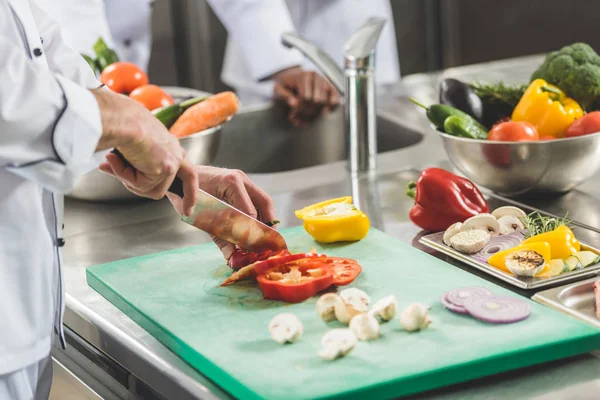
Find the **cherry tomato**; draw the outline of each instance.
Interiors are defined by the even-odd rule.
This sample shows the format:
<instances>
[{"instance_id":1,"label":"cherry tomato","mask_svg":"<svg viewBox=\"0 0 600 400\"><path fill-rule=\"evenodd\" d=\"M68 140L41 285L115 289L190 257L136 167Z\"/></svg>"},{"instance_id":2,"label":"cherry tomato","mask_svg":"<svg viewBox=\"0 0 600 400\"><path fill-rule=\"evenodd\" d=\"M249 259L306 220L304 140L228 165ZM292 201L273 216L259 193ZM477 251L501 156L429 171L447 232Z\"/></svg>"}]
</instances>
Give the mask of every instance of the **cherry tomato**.
<instances>
[{"instance_id":1,"label":"cherry tomato","mask_svg":"<svg viewBox=\"0 0 600 400\"><path fill-rule=\"evenodd\" d=\"M572 123L569 127L566 132L566 137L575 137L593 133L600 132L600 111L595 111L586 114L582 117Z\"/></svg>"},{"instance_id":2,"label":"cherry tomato","mask_svg":"<svg viewBox=\"0 0 600 400\"><path fill-rule=\"evenodd\" d=\"M129 97L144 105L146 109L152 111L158 108L174 104L174 99L160 87L152 84L142 86L138 87L130 93Z\"/></svg>"},{"instance_id":3,"label":"cherry tomato","mask_svg":"<svg viewBox=\"0 0 600 400\"><path fill-rule=\"evenodd\" d=\"M265 299L278 300L293 303L301 302L330 287L333 282L333 277L331 271L326 268L314 268L309 262L298 266L288 264L277 267L270 270L264 274L258 276L257 280ZM291 273L292 269L297 269L302 276L297 279L283 279L285 274Z\"/></svg>"},{"instance_id":4,"label":"cherry tomato","mask_svg":"<svg viewBox=\"0 0 600 400\"><path fill-rule=\"evenodd\" d=\"M513 120L508 122L503 122L492 127L488 135L488 140L497 141L507 141L511 142L522 141L535 141L539 140L539 135L535 126L530 123L521 121L517 122Z\"/></svg>"},{"instance_id":5,"label":"cherry tomato","mask_svg":"<svg viewBox=\"0 0 600 400\"><path fill-rule=\"evenodd\" d=\"M140 69L137 65L127 62L115 62L104 69L100 75L100 81L117 93L126 94L130 93L139 87L148 84L148 78L145 72Z\"/></svg>"}]
</instances>

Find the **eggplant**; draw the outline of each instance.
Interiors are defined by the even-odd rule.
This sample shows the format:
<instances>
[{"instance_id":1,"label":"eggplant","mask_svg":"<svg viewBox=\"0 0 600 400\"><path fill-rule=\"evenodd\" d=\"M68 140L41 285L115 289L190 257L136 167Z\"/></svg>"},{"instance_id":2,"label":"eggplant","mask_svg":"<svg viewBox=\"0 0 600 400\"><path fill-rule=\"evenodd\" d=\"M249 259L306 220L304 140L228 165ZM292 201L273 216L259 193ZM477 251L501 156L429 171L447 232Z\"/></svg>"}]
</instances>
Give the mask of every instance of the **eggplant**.
<instances>
[{"instance_id":1,"label":"eggplant","mask_svg":"<svg viewBox=\"0 0 600 400\"><path fill-rule=\"evenodd\" d=\"M474 118L483 124L484 116L483 104L480 97L472 90L470 86L456 79L451 78L447 78L440 83L439 94L439 100L441 104L449 105L462 111Z\"/></svg>"}]
</instances>

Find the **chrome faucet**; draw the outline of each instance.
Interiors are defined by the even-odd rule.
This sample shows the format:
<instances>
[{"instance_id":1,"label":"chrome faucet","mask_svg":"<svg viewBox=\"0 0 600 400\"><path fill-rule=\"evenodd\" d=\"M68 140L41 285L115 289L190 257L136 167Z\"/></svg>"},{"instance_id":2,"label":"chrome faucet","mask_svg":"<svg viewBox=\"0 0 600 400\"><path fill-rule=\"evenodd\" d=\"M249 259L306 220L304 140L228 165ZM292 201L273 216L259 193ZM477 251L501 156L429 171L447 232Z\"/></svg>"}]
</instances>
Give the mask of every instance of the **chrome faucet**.
<instances>
[{"instance_id":1,"label":"chrome faucet","mask_svg":"<svg viewBox=\"0 0 600 400\"><path fill-rule=\"evenodd\" d=\"M345 99L344 106L344 125L346 140L346 150L349 170L353 173L372 171L376 169L377 142L376 119L375 66L375 55L376 45L386 20L379 18L371 18L353 33L346 43L344 50L344 70L338 67L337 63L328 55L315 45L303 39L294 33L283 33L282 38L282 44L289 48L295 48L314 63L331 82Z\"/></svg>"}]
</instances>

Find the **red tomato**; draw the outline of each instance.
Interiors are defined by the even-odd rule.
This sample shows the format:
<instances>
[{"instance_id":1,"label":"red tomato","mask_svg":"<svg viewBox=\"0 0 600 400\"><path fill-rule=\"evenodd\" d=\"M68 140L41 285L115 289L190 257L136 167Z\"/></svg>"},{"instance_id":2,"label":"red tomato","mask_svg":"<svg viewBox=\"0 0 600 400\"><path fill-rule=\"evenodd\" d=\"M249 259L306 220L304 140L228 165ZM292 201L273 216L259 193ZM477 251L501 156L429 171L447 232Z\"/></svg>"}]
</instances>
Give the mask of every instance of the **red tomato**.
<instances>
[{"instance_id":1,"label":"red tomato","mask_svg":"<svg viewBox=\"0 0 600 400\"><path fill-rule=\"evenodd\" d=\"M137 65L127 62L115 62L104 69L100 75L100 81L117 93L127 94L139 87L148 84L148 78L145 72L140 69Z\"/></svg>"},{"instance_id":2,"label":"red tomato","mask_svg":"<svg viewBox=\"0 0 600 400\"><path fill-rule=\"evenodd\" d=\"M582 117L572 123L569 127L566 132L566 137L575 137L593 133L600 132L600 111L595 111L586 114Z\"/></svg>"},{"instance_id":3,"label":"red tomato","mask_svg":"<svg viewBox=\"0 0 600 400\"><path fill-rule=\"evenodd\" d=\"M508 141L512 142L521 141L535 141L539 140L539 135L535 126L530 123L521 121L517 122L513 120L508 122L504 122L493 126L488 135L488 140L497 141Z\"/></svg>"},{"instance_id":4,"label":"red tomato","mask_svg":"<svg viewBox=\"0 0 600 400\"><path fill-rule=\"evenodd\" d=\"M296 303L301 302L330 287L333 282L333 277L330 270L326 268L312 268L311 263L307 263L297 266L284 265L274 268L266 273L258 276L257 280L265 299L276 300L292 303ZM293 268L297 268L301 275L300 280L286 280L282 279L282 275L290 272Z\"/></svg>"},{"instance_id":5,"label":"red tomato","mask_svg":"<svg viewBox=\"0 0 600 400\"><path fill-rule=\"evenodd\" d=\"M549 140L553 140L557 138L553 136L544 136L539 138L540 141Z\"/></svg>"},{"instance_id":6,"label":"red tomato","mask_svg":"<svg viewBox=\"0 0 600 400\"><path fill-rule=\"evenodd\" d=\"M138 87L130 93L129 97L137 101L146 107L145 108L151 111L166 106L174 104L173 98L160 87L152 84L142 86Z\"/></svg>"}]
</instances>

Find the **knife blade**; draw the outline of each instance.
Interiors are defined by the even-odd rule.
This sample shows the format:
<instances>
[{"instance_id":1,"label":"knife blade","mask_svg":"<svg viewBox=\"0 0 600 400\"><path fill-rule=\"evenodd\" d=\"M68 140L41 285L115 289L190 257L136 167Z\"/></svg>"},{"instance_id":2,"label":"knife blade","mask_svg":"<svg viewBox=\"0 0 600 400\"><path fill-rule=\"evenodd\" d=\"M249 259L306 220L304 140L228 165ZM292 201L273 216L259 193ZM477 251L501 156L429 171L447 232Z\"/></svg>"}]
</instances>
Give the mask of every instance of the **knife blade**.
<instances>
[{"instance_id":1,"label":"knife blade","mask_svg":"<svg viewBox=\"0 0 600 400\"><path fill-rule=\"evenodd\" d=\"M190 217L182 215L181 220L209 234L230 242L247 251L256 252L283 250L288 248L286 242L282 235L276 230L198 188L198 200ZM182 180L176 176L168 191L182 198L184 197ZM121 158L126 165L132 166L117 149L111 151Z\"/></svg>"}]
</instances>

